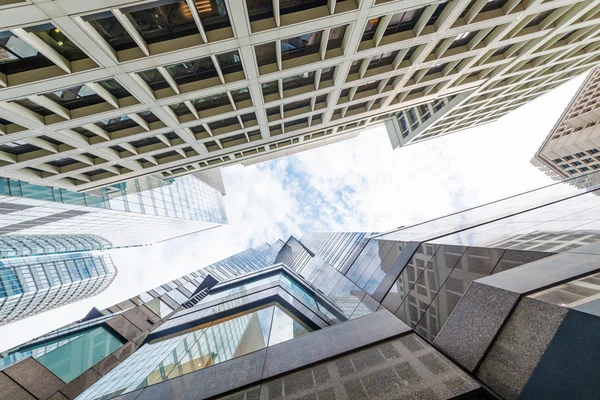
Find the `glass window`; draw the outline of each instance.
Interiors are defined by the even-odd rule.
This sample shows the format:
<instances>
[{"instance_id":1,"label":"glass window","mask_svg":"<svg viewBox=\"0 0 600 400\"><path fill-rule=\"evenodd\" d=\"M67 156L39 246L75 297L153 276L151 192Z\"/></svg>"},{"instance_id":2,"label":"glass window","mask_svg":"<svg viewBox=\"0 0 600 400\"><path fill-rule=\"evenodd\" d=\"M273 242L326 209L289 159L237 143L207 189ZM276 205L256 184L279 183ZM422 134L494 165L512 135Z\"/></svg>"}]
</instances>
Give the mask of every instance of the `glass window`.
<instances>
[{"instance_id":1,"label":"glass window","mask_svg":"<svg viewBox=\"0 0 600 400\"><path fill-rule=\"evenodd\" d=\"M103 327L97 327L85 332L79 332L68 336L64 336L55 340L31 347L21 349L0 360L0 366L5 367L24 358L31 357L36 359L49 370L67 383L74 379L123 345L123 341L112 334Z\"/></svg>"},{"instance_id":2,"label":"glass window","mask_svg":"<svg viewBox=\"0 0 600 400\"><path fill-rule=\"evenodd\" d=\"M318 31L291 38L283 39L281 42L282 61L316 53L319 51L322 32Z\"/></svg>"},{"instance_id":3,"label":"glass window","mask_svg":"<svg viewBox=\"0 0 600 400\"><path fill-rule=\"evenodd\" d=\"M161 318L163 318L173 311L168 305L159 299L153 299L144 304L147 307L153 312Z\"/></svg>"},{"instance_id":4,"label":"glass window","mask_svg":"<svg viewBox=\"0 0 600 400\"><path fill-rule=\"evenodd\" d=\"M311 329L286 310L283 306L277 303L272 303L199 326L194 331L178 336L152 342L147 344L106 375L87 392L95 398L130 392L136 389L158 383L238 357L309 333Z\"/></svg>"}]
</instances>

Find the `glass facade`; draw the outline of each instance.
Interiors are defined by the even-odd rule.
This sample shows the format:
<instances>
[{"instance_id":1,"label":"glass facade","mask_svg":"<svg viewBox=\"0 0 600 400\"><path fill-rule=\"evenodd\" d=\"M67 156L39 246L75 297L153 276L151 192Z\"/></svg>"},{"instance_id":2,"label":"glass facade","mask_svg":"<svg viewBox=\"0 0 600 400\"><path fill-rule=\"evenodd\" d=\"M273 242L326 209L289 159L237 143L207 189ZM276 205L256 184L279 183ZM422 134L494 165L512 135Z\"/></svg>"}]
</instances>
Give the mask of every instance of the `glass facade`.
<instances>
[{"instance_id":1,"label":"glass facade","mask_svg":"<svg viewBox=\"0 0 600 400\"><path fill-rule=\"evenodd\" d=\"M122 346L123 341L101 326L97 326L86 331L80 331L71 335L22 348L17 351L11 352L5 357L0 359L0 370L5 368L23 359L30 357L34 358L62 380L68 383L77 377Z\"/></svg>"},{"instance_id":2,"label":"glass facade","mask_svg":"<svg viewBox=\"0 0 600 400\"><path fill-rule=\"evenodd\" d=\"M221 193L198 178L191 176L164 180L154 176L148 176L106 187L85 193L73 192L68 190L36 185L12 179L0 178L0 213L3 217L0 221L0 235L49 235L57 233L74 236L99 236L113 247L142 245L176 237L227 223L227 219ZM5 251L12 251L10 244Z\"/></svg>"},{"instance_id":3,"label":"glass facade","mask_svg":"<svg viewBox=\"0 0 600 400\"><path fill-rule=\"evenodd\" d=\"M29 316L100 293L110 285L116 276L117 271L109 255L96 255L92 253L83 252L48 256L38 256L11 258L0 260L0 324L8 323Z\"/></svg>"},{"instance_id":4,"label":"glass facade","mask_svg":"<svg viewBox=\"0 0 600 400\"><path fill-rule=\"evenodd\" d=\"M196 327L194 331L164 340L148 343L77 399L94 399L104 396L109 397L168 380L184 374L214 365L309 333L312 329L300 321L281 304L271 303Z\"/></svg>"}]
</instances>

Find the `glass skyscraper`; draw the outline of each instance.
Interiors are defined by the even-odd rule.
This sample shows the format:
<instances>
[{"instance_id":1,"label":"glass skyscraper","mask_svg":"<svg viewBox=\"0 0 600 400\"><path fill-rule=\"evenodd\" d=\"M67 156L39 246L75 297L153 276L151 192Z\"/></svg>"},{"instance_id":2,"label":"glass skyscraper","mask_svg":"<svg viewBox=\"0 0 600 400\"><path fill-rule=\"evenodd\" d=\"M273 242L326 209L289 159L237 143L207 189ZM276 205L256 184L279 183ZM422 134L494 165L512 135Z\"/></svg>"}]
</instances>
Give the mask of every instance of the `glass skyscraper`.
<instances>
[{"instance_id":1,"label":"glass skyscraper","mask_svg":"<svg viewBox=\"0 0 600 400\"><path fill-rule=\"evenodd\" d=\"M18 180L0 178L0 313L0 325L100 293L115 279L117 271L109 256L96 251L149 244L216 227L227 222L221 192L194 176L164 180L152 175L99 189L89 193L79 193L57 188L34 185Z\"/></svg>"},{"instance_id":2,"label":"glass skyscraper","mask_svg":"<svg viewBox=\"0 0 600 400\"><path fill-rule=\"evenodd\" d=\"M98 294L108 287L116 277L117 271L109 255L105 255L87 252L81 252L47 256L40 256L16 257L0 260L0 325ZM21 238L20 242L27 246L27 239ZM35 246L40 242L36 239Z\"/></svg>"},{"instance_id":3,"label":"glass skyscraper","mask_svg":"<svg viewBox=\"0 0 600 400\"><path fill-rule=\"evenodd\" d=\"M314 233L250 249L104 310L93 310L79 322L6 352L0 367L7 379L1 395L39 390L23 371L45 366L44 377L55 385L45 387L38 398L56 394L81 400L178 398L183 399L383 399L561 399L565 398L594 399L600 390L595 356L600 349L600 197L595 193L600 187L579 186L576 179L569 185L555 184L478 207L384 233ZM70 343L98 333L103 344L97 363L81 355L82 349ZM64 371L48 361L59 357L83 359L82 366Z\"/></svg>"},{"instance_id":4,"label":"glass skyscraper","mask_svg":"<svg viewBox=\"0 0 600 400\"><path fill-rule=\"evenodd\" d=\"M58 233L76 235L96 235L111 243L111 247L130 246L153 243L219 226L227 222L221 192L194 176L172 179L163 179L153 176L148 176L84 193L73 192L68 190L36 185L12 179L0 178L0 238L4 235L41 235Z\"/></svg>"}]
</instances>

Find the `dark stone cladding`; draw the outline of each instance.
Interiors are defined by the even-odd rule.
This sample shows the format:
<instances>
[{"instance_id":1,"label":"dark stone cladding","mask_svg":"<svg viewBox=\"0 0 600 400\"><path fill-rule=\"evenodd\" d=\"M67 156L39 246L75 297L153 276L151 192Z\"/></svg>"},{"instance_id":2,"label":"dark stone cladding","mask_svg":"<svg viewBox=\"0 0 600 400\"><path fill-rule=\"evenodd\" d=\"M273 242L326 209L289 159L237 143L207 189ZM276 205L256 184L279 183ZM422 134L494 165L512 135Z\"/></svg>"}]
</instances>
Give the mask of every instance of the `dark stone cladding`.
<instances>
[{"instance_id":1,"label":"dark stone cladding","mask_svg":"<svg viewBox=\"0 0 600 400\"><path fill-rule=\"evenodd\" d=\"M143 400L166 399L196 400L222 395L256 383L288 373L393 338L410 333L411 329L387 310L383 309L375 313L323 329L304 336L263 349L231 360L144 388L138 393L134 392L116 397L125 400L136 399Z\"/></svg>"},{"instance_id":2,"label":"dark stone cladding","mask_svg":"<svg viewBox=\"0 0 600 400\"><path fill-rule=\"evenodd\" d=\"M560 399L575 398L579 400L597 399L600 392L600 370L598 366L598 356L600 352L600 300L595 300L569 310L541 359L520 394L519 399L527 400L534 399Z\"/></svg>"},{"instance_id":3,"label":"dark stone cladding","mask_svg":"<svg viewBox=\"0 0 600 400\"><path fill-rule=\"evenodd\" d=\"M138 349L151 330L156 328L168 318L161 320L156 316L152 316L149 309L142 309L135 307L124 312L107 321L103 325L124 339L125 343L118 349L90 368L69 383L64 382L35 359L30 357L22 360L4 369L0 374L0 399L15 400L73 400L105 375L131 354Z\"/></svg>"},{"instance_id":4,"label":"dark stone cladding","mask_svg":"<svg viewBox=\"0 0 600 400\"><path fill-rule=\"evenodd\" d=\"M407 333L336 357L262 382L220 399L225 400L269 400L273 399L332 400L390 400L409 399L414 400L437 399L481 399L482 389L478 383L414 333Z\"/></svg>"}]
</instances>

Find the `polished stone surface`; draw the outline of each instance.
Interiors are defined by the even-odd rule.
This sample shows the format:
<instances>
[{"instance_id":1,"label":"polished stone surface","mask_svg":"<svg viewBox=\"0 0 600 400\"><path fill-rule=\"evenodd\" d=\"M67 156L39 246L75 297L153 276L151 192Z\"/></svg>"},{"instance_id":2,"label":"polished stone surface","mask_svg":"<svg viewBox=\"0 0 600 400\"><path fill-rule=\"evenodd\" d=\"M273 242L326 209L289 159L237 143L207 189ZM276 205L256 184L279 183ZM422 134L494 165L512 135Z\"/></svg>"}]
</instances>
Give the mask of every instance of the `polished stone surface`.
<instances>
[{"instance_id":1,"label":"polished stone surface","mask_svg":"<svg viewBox=\"0 0 600 400\"><path fill-rule=\"evenodd\" d=\"M28 393L21 387L7 376L4 373L0 372L0 398L9 400L35 400L35 398Z\"/></svg>"},{"instance_id":2,"label":"polished stone surface","mask_svg":"<svg viewBox=\"0 0 600 400\"><path fill-rule=\"evenodd\" d=\"M23 360L3 370L3 372L36 397L38 398L45 399L60 389L65 383L36 360L30 357Z\"/></svg>"},{"instance_id":3,"label":"polished stone surface","mask_svg":"<svg viewBox=\"0 0 600 400\"><path fill-rule=\"evenodd\" d=\"M516 399L534 370L568 311L566 308L527 297L523 297L520 301L487 354L477 371L476 376L484 383L505 399Z\"/></svg>"},{"instance_id":4,"label":"polished stone surface","mask_svg":"<svg viewBox=\"0 0 600 400\"><path fill-rule=\"evenodd\" d=\"M261 386L254 386L219 399L222 400L270 400L274 399L307 400L387 400L410 399L416 400L433 399L441 400L458 398L469 399L478 399L479 385L432 347L413 333L384 341L349 353L276 378L264 381Z\"/></svg>"},{"instance_id":5,"label":"polished stone surface","mask_svg":"<svg viewBox=\"0 0 600 400\"><path fill-rule=\"evenodd\" d=\"M600 319L597 315L570 309L547 349L521 393L519 399L528 400L546 399L551 400L560 399L595 400L600 392L600 369L598 365L598 357L600 353Z\"/></svg>"},{"instance_id":6,"label":"polished stone surface","mask_svg":"<svg viewBox=\"0 0 600 400\"><path fill-rule=\"evenodd\" d=\"M77 378L76 378L61 389L60 392L64 395L70 400L73 400L100 379L101 377L94 369L89 369Z\"/></svg>"},{"instance_id":7,"label":"polished stone surface","mask_svg":"<svg viewBox=\"0 0 600 400\"><path fill-rule=\"evenodd\" d=\"M110 319L106 322L110 327L127 340L132 340L139 335L142 331L133 324L131 322L121 315L118 315L114 318Z\"/></svg>"},{"instance_id":8,"label":"polished stone surface","mask_svg":"<svg viewBox=\"0 0 600 400\"><path fill-rule=\"evenodd\" d=\"M476 281L471 285L438 335L434 343L456 361L469 371L474 371L493 341L496 335L510 314L519 297L516 293L481 284Z\"/></svg>"},{"instance_id":9,"label":"polished stone surface","mask_svg":"<svg viewBox=\"0 0 600 400\"><path fill-rule=\"evenodd\" d=\"M290 341L273 346L267 348L267 356L264 369L263 380L328 358L378 341L409 332L411 329L386 310L381 310L372 314L302 336Z\"/></svg>"}]
</instances>

